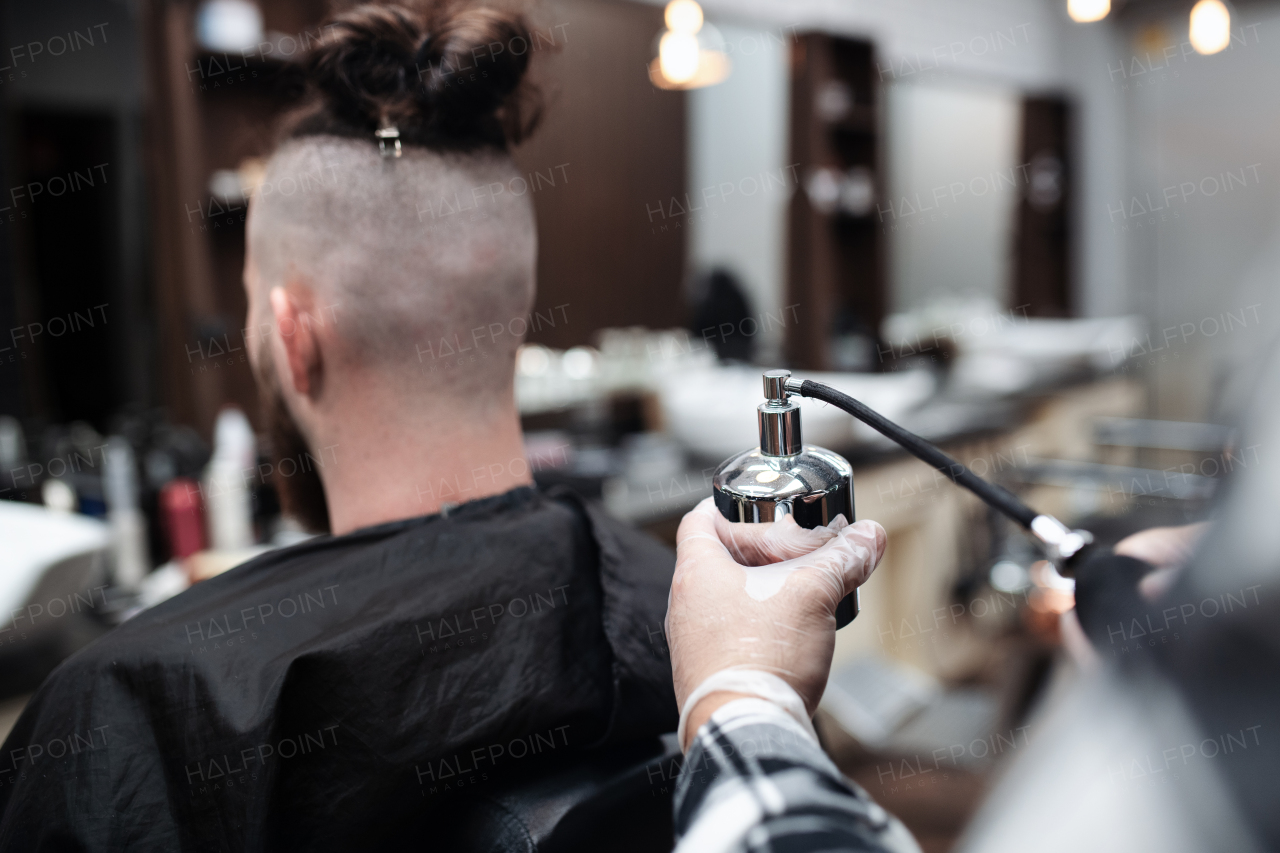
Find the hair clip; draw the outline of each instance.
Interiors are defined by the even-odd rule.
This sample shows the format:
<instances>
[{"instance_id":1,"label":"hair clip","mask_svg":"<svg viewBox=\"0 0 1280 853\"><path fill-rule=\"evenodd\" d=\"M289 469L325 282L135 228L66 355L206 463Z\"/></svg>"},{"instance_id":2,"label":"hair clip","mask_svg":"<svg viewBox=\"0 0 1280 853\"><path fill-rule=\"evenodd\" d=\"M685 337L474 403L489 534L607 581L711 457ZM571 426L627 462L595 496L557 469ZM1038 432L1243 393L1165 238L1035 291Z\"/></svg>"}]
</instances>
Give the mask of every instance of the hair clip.
<instances>
[{"instance_id":1,"label":"hair clip","mask_svg":"<svg viewBox=\"0 0 1280 853\"><path fill-rule=\"evenodd\" d=\"M388 140L394 140L394 157L399 159L402 155L402 150L399 129L394 125L386 124L375 131L375 136L379 141L379 146L382 157L391 156L391 150L387 147Z\"/></svg>"}]
</instances>

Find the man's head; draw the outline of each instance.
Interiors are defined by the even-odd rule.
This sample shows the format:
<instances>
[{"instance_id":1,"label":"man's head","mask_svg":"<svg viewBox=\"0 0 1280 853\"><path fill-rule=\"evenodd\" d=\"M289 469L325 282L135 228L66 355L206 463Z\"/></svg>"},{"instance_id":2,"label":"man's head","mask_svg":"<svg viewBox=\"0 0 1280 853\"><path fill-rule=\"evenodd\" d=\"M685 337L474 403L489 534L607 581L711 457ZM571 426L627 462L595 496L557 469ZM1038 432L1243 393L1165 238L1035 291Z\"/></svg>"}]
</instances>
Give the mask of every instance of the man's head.
<instances>
[{"instance_id":1,"label":"man's head","mask_svg":"<svg viewBox=\"0 0 1280 853\"><path fill-rule=\"evenodd\" d=\"M525 132L514 97L526 61L487 47L487 82L468 83L458 69L475 67L474 45L498 43L520 30L519 21L485 10L443 13L433 18L393 7L359 7L337 18L306 66L314 90L311 108L294 121L294 133L270 158L263 181L250 204L245 272L250 354L277 455L312 448L331 435L332 421L353 407L391 399L405 412L426 411L447 396L475 419L510 412L515 352L534 298L536 238L531 201L505 145ZM314 495L291 494L308 483L279 483L287 509L318 526ZM401 131L402 154L381 153L374 130L393 124Z\"/></svg>"},{"instance_id":2,"label":"man's head","mask_svg":"<svg viewBox=\"0 0 1280 853\"><path fill-rule=\"evenodd\" d=\"M536 239L532 207L521 188L521 178L505 152L439 153L407 145L401 158L384 158L369 141L316 136L289 141L271 158L262 187L251 203L245 278L249 302L249 328L265 334L250 334L255 363L263 365L263 348L274 340L278 355L288 354L298 333L307 333L324 352L319 367L336 381L353 371L383 373L405 389L406 401L438 391L473 391L487 396L510 390L512 361L522 325L509 322L530 312L534 293ZM449 356L460 344L473 352L483 346L483 358L462 362ZM474 340L474 329L485 330L481 345Z\"/></svg>"}]
</instances>

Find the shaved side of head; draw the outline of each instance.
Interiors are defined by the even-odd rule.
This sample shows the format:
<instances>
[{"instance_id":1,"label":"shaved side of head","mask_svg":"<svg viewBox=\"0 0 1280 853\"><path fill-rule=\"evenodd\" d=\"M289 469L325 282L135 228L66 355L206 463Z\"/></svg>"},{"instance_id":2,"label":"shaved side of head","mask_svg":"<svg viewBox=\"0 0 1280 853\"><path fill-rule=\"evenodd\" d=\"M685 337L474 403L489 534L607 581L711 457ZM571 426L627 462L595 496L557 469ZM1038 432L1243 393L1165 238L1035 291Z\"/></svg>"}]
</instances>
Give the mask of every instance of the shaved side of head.
<instances>
[{"instance_id":1,"label":"shaved side of head","mask_svg":"<svg viewBox=\"0 0 1280 853\"><path fill-rule=\"evenodd\" d=\"M456 154L406 144L401 157L383 157L372 141L331 136L303 136L287 142L270 158L262 186L252 199L248 230L248 256L257 272L258 300L273 288L299 282L314 288L319 323L336 321L337 361L418 378L406 386L406 393L444 391L492 397L492 391L509 392L513 379L514 359L535 294L536 232L530 194L509 155L495 148Z\"/></svg>"}]
</instances>

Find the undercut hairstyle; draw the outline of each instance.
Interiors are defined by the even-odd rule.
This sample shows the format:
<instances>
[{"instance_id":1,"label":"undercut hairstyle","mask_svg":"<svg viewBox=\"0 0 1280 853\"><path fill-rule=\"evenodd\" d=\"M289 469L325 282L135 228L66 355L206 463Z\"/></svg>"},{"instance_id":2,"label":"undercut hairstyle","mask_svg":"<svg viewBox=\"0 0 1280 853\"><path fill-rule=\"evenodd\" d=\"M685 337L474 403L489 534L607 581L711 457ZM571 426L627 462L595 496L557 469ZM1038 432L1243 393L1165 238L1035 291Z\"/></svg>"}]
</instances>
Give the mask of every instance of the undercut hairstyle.
<instances>
[{"instance_id":1,"label":"undercut hairstyle","mask_svg":"<svg viewBox=\"0 0 1280 853\"><path fill-rule=\"evenodd\" d=\"M420 8L362 5L333 17L324 37L300 63L306 78L305 105L286 119L281 142L252 201L248 232L249 254L263 291L302 278L315 289L319 324L333 318L342 349L337 358L433 375L431 386L509 388L515 356L535 294L536 232L528 189L508 150L531 132L539 114L537 99L525 81L529 52L517 50L528 29L520 15L449 3ZM402 151L395 157L393 140L383 153L374 131L395 126Z\"/></svg>"},{"instance_id":2,"label":"undercut hairstyle","mask_svg":"<svg viewBox=\"0 0 1280 853\"><path fill-rule=\"evenodd\" d=\"M301 60L308 92L306 105L285 122L285 133L290 136L331 135L367 138L384 122L396 125L404 142L436 149L473 150L484 147L505 148L523 141L535 128L542 111L538 90L525 79L531 52L528 48L529 29L522 15L453 2L433 2L422 8L363 4L333 18L322 41Z\"/></svg>"}]
</instances>

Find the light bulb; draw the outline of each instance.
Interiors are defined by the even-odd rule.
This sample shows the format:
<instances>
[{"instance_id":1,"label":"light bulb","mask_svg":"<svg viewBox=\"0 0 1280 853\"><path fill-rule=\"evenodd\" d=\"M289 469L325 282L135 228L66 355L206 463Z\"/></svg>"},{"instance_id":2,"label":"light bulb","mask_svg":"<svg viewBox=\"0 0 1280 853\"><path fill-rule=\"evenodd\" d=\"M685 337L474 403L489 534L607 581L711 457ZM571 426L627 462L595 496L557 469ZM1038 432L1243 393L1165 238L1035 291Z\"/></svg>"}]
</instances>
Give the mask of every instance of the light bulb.
<instances>
[{"instance_id":1,"label":"light bulb","mask_svg":"<svg viewBox=\"0 0 1280 853\"><path fill-rule=\"evenodd\" d=\"M1209 55L1220 52L1229 45L1231 36L1230 29L1230 12L1221 0L1199 0L1192 9L1190 17L1189 40L1194 49L1200 54Z\"/></svg>"},{"instance_id":2,"label":"light bulb","mask_svg":"<svg viewBox=\"0 0 1280 853\"><path fill-rule=\"evenodd\" d=\"M649 78L655 87L667 90L684 90L713 85L722 81L729 73L730 63L725 51L723 39L714 26L706 23L701 6L694 0L672 0L666 6L664 15L667 28L660 33L657 42L657 55L649 64Z\"/></svg>"},{"instance_id":3,"label":"light bulb","mask_svg":"<svg viewBox=\"0 0 1280 853\"><path fill-rule=\"evenodd\" d=\"M704 21L703 11L695 0L672 0L666 7L664 15L667 28L673 32L687 33L691 34L696 33L701 29Z\"/></svg>"},{"instance_id":4,"label":"light bulb","mask_svg":"<svg viewBox=\"0 0 1280 853\"><path fill-rule=\"evenodd\" d=\"M262 12L257 5L249 0L208 0L200 7L196 17L196 33L198 42L208 50L221 52L248 51L263 40L264 36Z\"/></svg>"},{"instance_id":5,"label":"light bulb","mask_svg":"<svg viewBox=\"0 0 1280 853\"><path fill-rule=\"evenodd\" d=\"M661 72L666 79L675 84L685 83L693 79L697 72L699 61L699 47L697 38L693 33L671 31L664 34L661 38L659 46L659 60Z\"/></svg>"},{"instance_id":6,"label":"light bulb","mask_svg":"<svg viewBox=\"0 0 1280 853\"><path fill-rule=\"evenodd\" d=\"M1094 22L1104 19L1110 12L1110 0L1068 0L1067 9L1069 17L1074 21L1080 23L1087 23Z\"/></svg>"}]
</instances>

